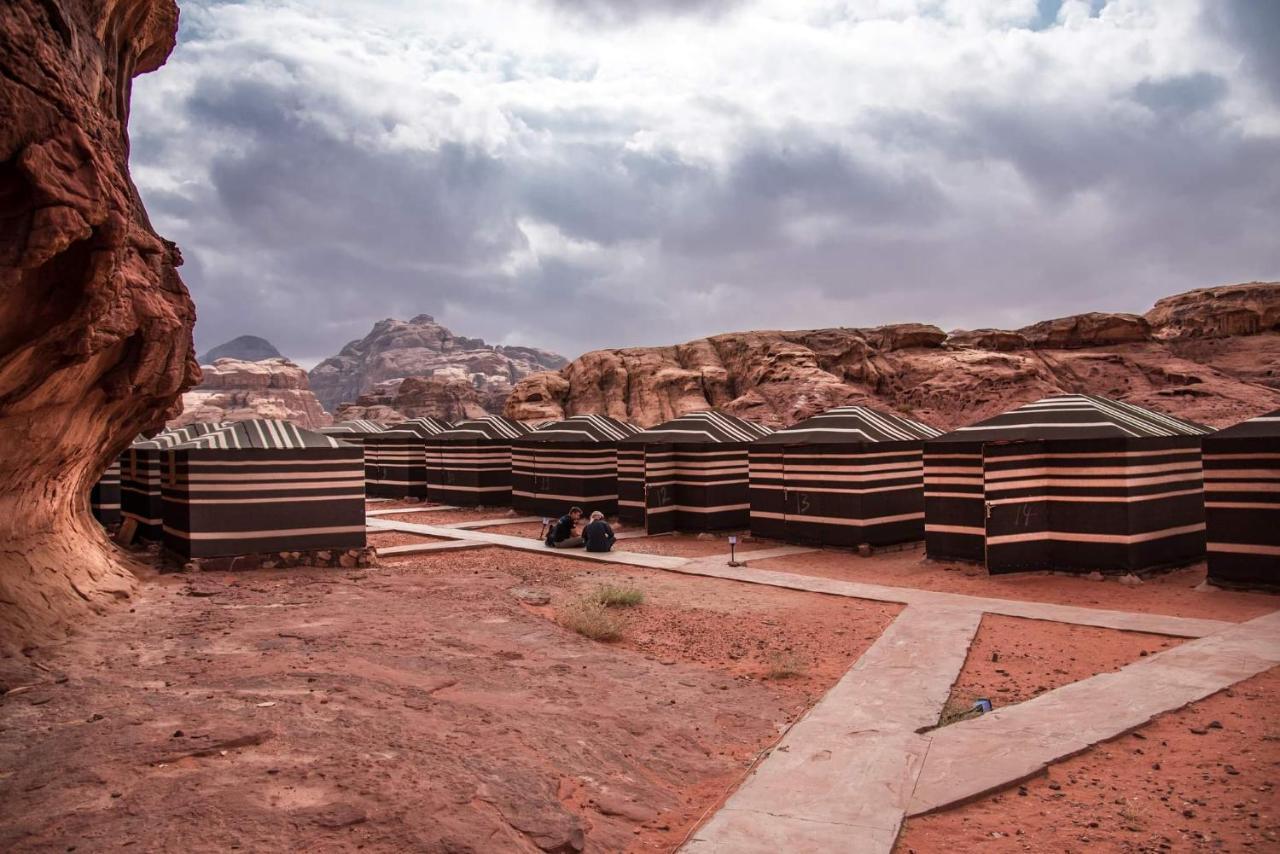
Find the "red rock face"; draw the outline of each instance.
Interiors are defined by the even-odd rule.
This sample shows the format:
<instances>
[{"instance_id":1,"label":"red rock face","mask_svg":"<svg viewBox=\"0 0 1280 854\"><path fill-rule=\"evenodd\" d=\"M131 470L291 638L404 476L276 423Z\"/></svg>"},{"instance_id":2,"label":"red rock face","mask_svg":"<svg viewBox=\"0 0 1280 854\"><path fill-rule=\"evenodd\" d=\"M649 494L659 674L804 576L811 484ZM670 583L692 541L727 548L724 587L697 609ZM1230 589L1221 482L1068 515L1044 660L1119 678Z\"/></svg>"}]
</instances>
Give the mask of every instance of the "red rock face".
<instances>
[{"instance_id":1,"label":"red rock face","mask_svg":"<svg viewBox=\"0 0 1280 854\"><path fill-rule=\"evenodd\" d=\"M161 426L182 392L200 377L192 352L193 305L176 269L181 260L177 247L154 234L127 169L127 124L132 77L159 68L174 45L179 10L172 0L6 0L0 4L0 204L0 446L0 650L59 634L83 613L129 594L134 580L88 513L86 495L101 470L142 430Z\"/></svg>"},{"instance_id":2,"label":"red rock face","mask_svg":"<svg viewBox=\"0 0 1280 854\"><path fill-rule=\"evenodd\" d=\"M365 419L388 423L398 422L410 418L429 417L451 422L481 417L491 411L484 398L472 383L454 378L424 377L408 377L402 380L381 383L369 394L361 395L355 403L344 404L338 408L336 415L337 420Z\"/></svg>"},{"instance_id":3,"label":"red rock face","mask_svg":"<svg viewBox=\"0 0 1280 854\"><path fill-rule=\"evenodd\" d=\"M169 421L169 426L178 427L197 422L212 422L263 419L284 419L308 429L317 429L331 425L333 421L310 389L306 372L287 358L277 357L251 361L224 357L202 367L203 380L199 386L183 395L182 415Z\"/></svg>"},{"instance_id":4,"label":"red rock face","mask_svg":"<svg viewBox=\"0 0 1280 854\"><path fill-rule=\"evenodd\" d=\"M1091 393L1129 401L1219 427L1280 407L1280 376L1276 374L1280 342L1280 282L1199 290L1163 300L1147 316L1091 313L1041 322L1015 331L987 329L946 334L935 327L913 324L867 329L841 328L792 332L768 331L725 334L670 347L598 351L586 354L559 371L538 373L518 383L507 403L506 415L520 419L556 419L575 414L602 413L648 427L687 412L714 407L773 426L786 426L832 406L857 402L898 411L946 430L971 423L1044 396L1063 393Z\"/></svg>"}]
</instances>

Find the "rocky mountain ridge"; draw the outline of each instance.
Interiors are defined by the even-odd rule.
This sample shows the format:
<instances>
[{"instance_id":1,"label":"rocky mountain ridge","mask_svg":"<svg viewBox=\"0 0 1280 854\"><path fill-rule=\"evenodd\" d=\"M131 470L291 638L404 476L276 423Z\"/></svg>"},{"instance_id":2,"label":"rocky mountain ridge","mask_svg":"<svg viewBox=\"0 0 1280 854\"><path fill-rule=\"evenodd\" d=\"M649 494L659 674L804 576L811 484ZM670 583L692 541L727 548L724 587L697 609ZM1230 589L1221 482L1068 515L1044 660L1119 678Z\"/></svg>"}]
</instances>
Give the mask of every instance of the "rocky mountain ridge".
<instances>
[{"instance_id":1,"label":"rocky mountain ridge","mask_svg":"<svg viewBox=\"0 0 1280 854\"><path fill-rule=\"evenodd\" d=\"M457 383L471 385L483 410L496 413L501 411L515 383L532 373L563 367L568 361L557 354L534 348L486 344L482 339L457 336L425 313L407 321L388 319L377 322L365 338L348 343L338 354L323 361L310 372L311 387L323 405L331 411L371 393L379 383L410 378L436 380L419 387L422 394L445 393L446 386L457 390ZM435 417L447 417L437 412Z\"/></svg>"},{"instance_id":2,"label":"rocky mountain ridge","mask_svg":"<svg viewBox=\"0 0 1280 854\"><path fill-rule=\"evenodd\" d=\"M198 358L201 365L212 364L219 359L228 358L251 362L275 358L283 358L283 354L269 341L262 337L251 335L242 335L212 348Z\"/></svg>"},{"instance_id":3,"label":"rocky mountain ridge","mask_svg":"<svg viewBox=\"0 0 1280 854\"><path fill-rule=\"evenodd\" d=\"M183 394L183 412L167 424L172 428L196 422L235 421L264 418L289 420L305 428L314 429L330 425L333 420L310 389L307 374L303 369L287 359L281 357L254 361L223 358L203 367L203 380L200 385Z\"/></svg>"},{"instance_id":4,"label":"rocky mountain ridge","mask_svg":"<svg viewBox=\"0 0 1280 854\"><path fill-rule=\"evenodd\" d=\"M601 413L647 427L690 411L715 407L775 427L786 426L835 405L863 403L911 415L944 430L964 425L1050 394L1087 392L1126 400L1218 427L1280 407L1280 282L1256 283L1201 289L1160 299L1147 314L1087 313L1044 321L1016 330L981 329L947 332L925 323L876 327L727 333L671 346L592 351L559 370L530 375L515 385L504 412L517 419L558 419L569 415Z\"/></svg>"}]
</instances>

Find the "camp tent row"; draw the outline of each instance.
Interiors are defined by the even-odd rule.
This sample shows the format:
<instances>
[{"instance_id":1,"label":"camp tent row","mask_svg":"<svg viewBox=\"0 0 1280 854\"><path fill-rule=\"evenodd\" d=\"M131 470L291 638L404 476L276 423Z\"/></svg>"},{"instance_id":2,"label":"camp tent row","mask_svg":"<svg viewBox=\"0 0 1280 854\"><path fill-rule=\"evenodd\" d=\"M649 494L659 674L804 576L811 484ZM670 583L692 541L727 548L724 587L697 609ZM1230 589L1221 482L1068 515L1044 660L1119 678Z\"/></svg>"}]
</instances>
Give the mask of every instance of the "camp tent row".
<instances>
[{"instance_id":1,"label":"camp tent row","mask_svg":"<svg viewBox=\"0 0 1280 854\"><path fill-rule=\"evenodd\" d=\"M517 511L533 515L558 516L573 504L615 516L618 508L618 447L622 441L641 432L638 428L614 418L596 415L578 415L545 426L514 441L512 447L512 502Z\"/></svg>"},{"instance_id":2,"label":"camp tent row","mask_svg":"<svg viewBox=\"0 0 1280 854\"><path fill-rule=\"evenodd\" d=\"M687 414L619 441L617 454L618 502L620 520L643 526L652 534L675 530L706 531L747 526L749 519L748 472L748 447L772 433L772 429L715 410Z\"/></svg>"},{"instance_id":3,"label":"camp tent row","mask_svg":"<svg viewBox=\"0 0 1280 854\"><path fill-rule=\"evenodd\" d=\"M1280 409L1205 437L1203 447L1208 576L1211 580L1230 585L1264 582L1280 586Z\"/></svg>"},{"instance_id":4,"label":"camp tent row","mask_svg":"<svg viewBox=\"0 0 1280 854\"><path fill-rule=\"evenodd\" d=\"M424 443L426 495L430 500L455 506L510 505L512 497L512 442L533 432L532 428L520 422L494 415L458 422L450 429L427 438Z\"/></svg>"},{"instance_id":5,"label":"camp tent row","mask_svg":"<svg viewBox=\"0 0 1280 854\"><path fill-rule=\"evenodd\" d=\"M370 497L395 498L427 498L425 440L449 430L451 425L438 419L422 417L409 420L384 431L365 435L363 442L367 492Z\"/></svg>"},{"instance_id":6,"label":"camp tent row","mask_svg":"<svg viewBox=\"0 0 1280 854\"><path fill-rule=\"evenodd\" d=\"M222 423L198 422L184 427L165 430L149 439L141 437L134 441L120 458L121 476L121 508L123 519L134 521L136 538L159 542L163 534L162 461L165 451L183 443L227 426Z\"/></svg>"},{"instance_id":7,"label":"camp tent row","mask_svg":"<svg viewBox=\"0 0 1280 854\"><path fill-rule=\"evenodd\" d=\"M321 428L317 432L337 438L349 444L363 445L366 438L370 435L385 432L389 428L375 421L364 419L354 419L335 423L327 427Z\"/></svg>"}]
</instances>

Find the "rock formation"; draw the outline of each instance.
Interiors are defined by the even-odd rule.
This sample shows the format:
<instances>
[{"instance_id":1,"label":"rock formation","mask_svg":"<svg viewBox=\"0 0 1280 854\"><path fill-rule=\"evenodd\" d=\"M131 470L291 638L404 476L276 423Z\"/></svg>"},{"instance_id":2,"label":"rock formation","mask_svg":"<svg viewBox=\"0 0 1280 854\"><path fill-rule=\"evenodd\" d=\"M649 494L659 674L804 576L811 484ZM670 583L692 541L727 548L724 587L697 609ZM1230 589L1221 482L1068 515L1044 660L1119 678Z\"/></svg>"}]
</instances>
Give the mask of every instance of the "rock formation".
<instances>
[{"instance_id":1,"label":"rock formation","mask_svg":"<svg viewBox=\"0 0 1280 854\"><path fill-rule=\"evenodd\" d=\"M342 404L335 415L338 420L368 419L385 423L392 423L415 417L431 417L450 422L480 417L490 411L474 385L465 379L430 377L410 377L400 380L391 380L377 384L371 392L360 396L355 403Z\"/></svg>"},{"instance_id":2,"label":"rock formation","mask_svg":"<svg viewBox=\"0 0 1280 854\"><path fill-rule=\"evenodd\" d=\"M1088 392L1131 401L1219 427L1280 406L1280 282L1202 289L1162 300L1146 315L1090 313L1046 321L1013 331L987 329L946 333L936 327L912 324L867 329L843 328L789 332L765 331L723 334L674 346L595 351L584 355L558 371L533 374L516 385L504 413L516 419L561 418L572 414L603 413L647 427L689 411L714 407L773 426L785 426L837 404L864 403L902 412L945 429L970 423L1043 396L1067 392Z\"/></svg>"},{"instance_id":3,"label":"rock formation","mask_svg":"<svg viewBox=\"0 0 1280 854\"><path fill-rule=\"evenodd\" d=\"M203 367L203 381L199 386L183 395L183 410L181 415L169 422L169 426L177 427L196 422L235 421L265 418L289 420L305 428L316 429L330 425L332 420L309 387L307 372L283 357L253 361L223 358Z\"/></svg>"},{"instance_id":4,"label":"rock formation","mask_svg":"<svg viewBox=\"0 0 1280 854\"><path fill-rule=\"evenodd\" d=\"M487 345L483 340L456 336L428 315L419 315L408 322L391 319L379 321L364 339L347 344L338 355L322 361L310 374L311 386L323 405L331 411L372 391L377 384L390 380L414 377L468 383L474 387L484 408L493 413L500 413L515 382L534 372L562 367L567 361L561 356L534 348L494 346ZM422 413L447 418L443 412Z\"/></svg>"},{"instance_id":5,"label":"rock formation","mask_svg":"<svg viewBox=\"0 0 1280 854\"><path fill-rule=\"evenodd\" d=\"M128 171L127 127L132 77L160 68L174 46L179 12L173 0L7 0L0 4L0 310L0 541L0 651L39 642L65 630L87 611L128 596L135 581L88 512L87 494L101 471L141 431L161 426L184 390L200 378L192 350L193 305L176 269L182 261L177 247L154 234Z\"/></svg>"},{"instance_id":6,"label":"rock formation","mask_svg":"<svg viewBox=\"0 0 1280 854\"><path fill-rule=\"evenodd\" d=\"M251 362L284 357L267 339L251 335L242 335L211 349L198 358L201 365L211 364L220 359L227 358Z\"/></svg>"}]
</instances>

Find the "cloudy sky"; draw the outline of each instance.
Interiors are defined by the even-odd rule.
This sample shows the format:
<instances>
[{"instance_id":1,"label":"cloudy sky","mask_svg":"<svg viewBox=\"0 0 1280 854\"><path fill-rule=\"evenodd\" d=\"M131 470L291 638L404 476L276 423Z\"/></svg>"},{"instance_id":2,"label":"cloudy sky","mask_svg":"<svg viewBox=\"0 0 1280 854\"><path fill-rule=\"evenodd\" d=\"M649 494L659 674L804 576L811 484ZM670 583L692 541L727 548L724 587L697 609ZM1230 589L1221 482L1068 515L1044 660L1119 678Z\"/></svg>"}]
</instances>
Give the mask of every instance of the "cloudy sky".
<instances>
[{"instance_id":1,"label":"cloudy sky","mask_svg":"<svg viewBox=\"0 0 1280 854\"><path fill-rule=\"evenodd\" d=\"M183 0L179 47L164 68L135 82L132 169L158 231L179 243L199 313L198 351L242 333L261 334L304 365L331 355L378 319L428 313L461 334L558 350L571 357L591 348L676 342L720 331L928 321L945 327L1008 326L1085 310L1143 311L1160 295L1206 285L1280 277L1280 5L1267 0L226 0Z\"/></svg>"}]
</instances>

